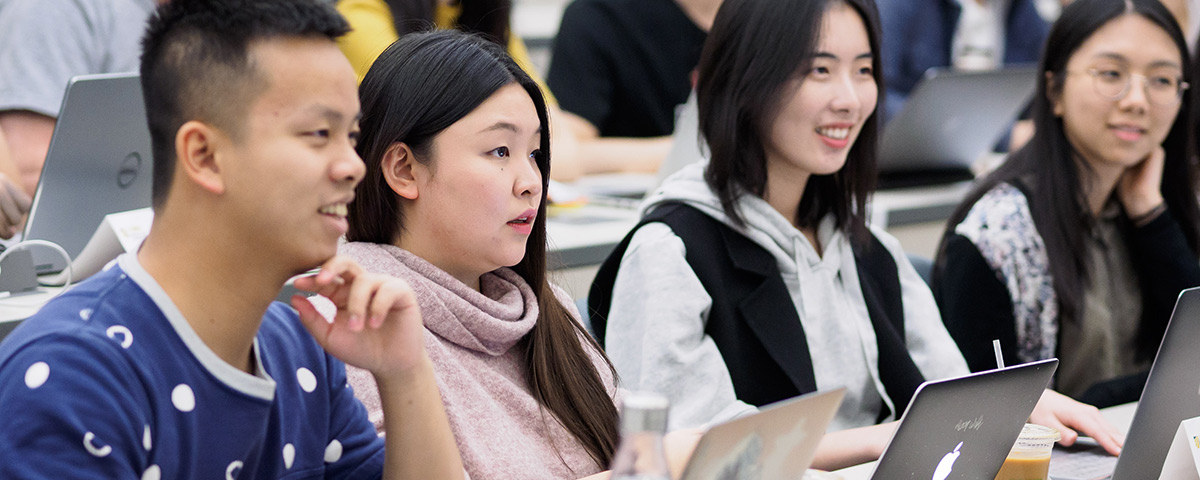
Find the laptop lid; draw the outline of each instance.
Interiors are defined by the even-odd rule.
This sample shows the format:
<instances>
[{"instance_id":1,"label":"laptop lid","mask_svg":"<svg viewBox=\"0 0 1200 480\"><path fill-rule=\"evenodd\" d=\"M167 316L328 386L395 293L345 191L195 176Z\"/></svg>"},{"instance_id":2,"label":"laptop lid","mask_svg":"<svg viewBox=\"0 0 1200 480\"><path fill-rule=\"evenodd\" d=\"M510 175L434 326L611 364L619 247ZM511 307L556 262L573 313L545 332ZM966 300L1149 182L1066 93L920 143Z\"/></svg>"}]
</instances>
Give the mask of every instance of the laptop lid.
<instances>
[{"instance_id":1,"label":"laptop lid","mask_svg":"<svg viewBox=\"0 0 1200 480\"><path fill-rule=\"evenodd\" d=\"M666 178L688 165L709 159L708 147L701 139L699 133L699 117L695 90L693 90L686 101L676 107L675 118L675 128L671 137L671 147L654 174L636 173L590 174L576 180L574 186L585 193L596 196L640 199L653 192L663 183Z\"/></svg>"},{"instance_id":2,"label":"laptop lid","mask_svg":"<svg viewBox=\"0 0 1200 480\"><path fill-rule=\"evenodd\" d=\"M78 256L99 225L105 215L150 206L152 160L148 128L138 73L75 76L68 84L38 185L24 229L24 238L51 241L61 246L73 258ZM38 274L58 272L66 267L66 261L49 248L34 248L34 261Z\"/></svg>"},{"instance_id":3,"label":"laptop lid","mask_svg":"<svg viewBox=\"0 0 1200 480\"><path fill-rule=\"evenodd\" d=\"M1112 478L1118 480L1158 478L1168 450L1181 421L1200 415L1200 350L1193 344L1200 336L1200 288L1190 288L1181 293L1169 322L1133 419Z\"/></svg>"},{"instance_id":4,"label":"laptop lid","mask_svg":"<svg viewBox=\"0 0 1200 480\"><path fill-rule=\"evenodd\" d=\"M1057 358L1007 368L987 371L956 378L924 383L916 392L896 431L881 457L871 478L882 480L909 479L994 479L1057 367Z\"/></svg>"},{"instance_id":5,"label":"laptop lid","mask_svg":"<svg viewBox=\"0 0 1200 480\"><path fill-rule=\"evenodd\" d=\"M654 187L661 185L666 178L688 165L710 158L706 142L702 139L699 130L699 117L696 91L693 89L685 103L677 107L677 117L674 131L672 135L672 146L659 168L655 176Z\"/></svg>"},{"instance_id":6,"label":"laptop lid","mask_svg":"<svg viewBox=\"0 0 1200 480\"><path fill-rule=\"evenodd\" d=\"M757 413L714 426L702 436L680 480L721 480L731 478L756 478L767 479L800 478L811 463L820 441L841 402L845 388L812 393L763 407Z\"/></svg>"},{"instance_id":7,"label":"laptop lid","mask_svg":"<svg viewBox=\"0 0 1200 480\"><path fill-rule=\"evenodd\" d=\"M1036 67L1008 67L1000 70L964 72L938 68L931 69L913 91L899 113L884 126L880 147L879 170L882 178L907 173L915 175L957 173L969 180L971 165L994 146L998 139L1004 135L1033 94L1036 86Z\"/></svg>"}]
</instances>

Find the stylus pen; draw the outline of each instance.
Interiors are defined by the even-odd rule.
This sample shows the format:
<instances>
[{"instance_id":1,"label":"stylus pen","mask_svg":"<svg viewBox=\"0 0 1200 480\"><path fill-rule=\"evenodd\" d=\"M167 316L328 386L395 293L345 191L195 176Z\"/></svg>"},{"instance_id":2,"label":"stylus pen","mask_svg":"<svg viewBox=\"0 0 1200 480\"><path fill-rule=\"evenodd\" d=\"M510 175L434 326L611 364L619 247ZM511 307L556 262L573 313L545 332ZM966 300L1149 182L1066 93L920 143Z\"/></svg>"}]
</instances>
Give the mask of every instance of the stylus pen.
<instances>
[{"instance_id":1,"label":"stylus pen","mask_svg":"<svg viewBox=\"0 0 1200 480\"><path fill-rule=\"evenodd\" d=\"M999 339L994 339L993 344L997 367L997 369L1001 369L1005 368L1005 364L1003 359L1000 341Z\"/></svg>"}]
</instances>

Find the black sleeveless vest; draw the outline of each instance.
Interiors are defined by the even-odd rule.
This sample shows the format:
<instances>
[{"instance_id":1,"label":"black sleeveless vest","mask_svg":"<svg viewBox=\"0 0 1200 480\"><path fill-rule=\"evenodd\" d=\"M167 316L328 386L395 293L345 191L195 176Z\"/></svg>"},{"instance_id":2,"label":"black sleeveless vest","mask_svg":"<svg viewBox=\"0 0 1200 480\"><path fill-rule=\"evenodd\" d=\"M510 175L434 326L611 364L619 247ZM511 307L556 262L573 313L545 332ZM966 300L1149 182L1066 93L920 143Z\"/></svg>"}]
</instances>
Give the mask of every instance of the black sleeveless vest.
<instances>
[{"instance_id":1,"label":"black sleeveless vest","mask_svg":"<svg viewBox=\"0 0 1200 480\"><path fill-rule=\"evenodd\" d=\"M668 203L655 208L630 232L603 263L590 289L588 300L591 321L598 340L604 346L607 316L611 305L612 289L621 260L635 232L646 223L659 222L667 224L686 246L686 260L713 301L704 332L713 339L727 365L738 399L750 404L760 406L815 391L815 377L803 327L775 260L769 252L726 225L690 206L679 203ZM880 377L887 393L897 408L896 418L904 411L916 389L925 380L906 349L902 299L896 263L888 250L872 235L866 248L852 247L868 314L877 338ZM890 412L885 405L877 420L883 420Z\"/></svg>"}]
</instances>

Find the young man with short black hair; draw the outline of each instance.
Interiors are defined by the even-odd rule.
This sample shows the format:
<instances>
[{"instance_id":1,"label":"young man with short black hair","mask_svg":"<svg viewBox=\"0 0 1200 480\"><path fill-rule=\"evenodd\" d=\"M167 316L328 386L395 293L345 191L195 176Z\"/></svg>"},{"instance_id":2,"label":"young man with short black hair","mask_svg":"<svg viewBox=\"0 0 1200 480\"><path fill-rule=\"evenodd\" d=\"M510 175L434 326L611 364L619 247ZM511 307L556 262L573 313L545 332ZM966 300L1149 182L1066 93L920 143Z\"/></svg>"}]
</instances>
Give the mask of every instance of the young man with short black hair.
<instances>
[{"instance_id":1,"label":"young man with short black hair","mask_svg":"<svg viewBox=\"0 0 1200 480\"><path fill-rule=\"evenodd\" d=\"M428 478L460 478L463 471L422 341L423 327L412 291L400 280L368 274L351 261L335 256L337 240L346 230L345 211L365 168L353 150L359 112L354 72L333 41L348 28L328 3L318 0L178 0L160 8L149 24L141 70L155 159L154 224L141 250L53 300L0 345L0 478L341 478ZM386 448L345 382L344 365L334 356L375 374L389 421ZM301 296L291 299L300 314L272 301L287 278L321 265L320 274L296 281L296 287L326 295L339 307L337 317L329 323Z\"/></svg>"}]
</instances>

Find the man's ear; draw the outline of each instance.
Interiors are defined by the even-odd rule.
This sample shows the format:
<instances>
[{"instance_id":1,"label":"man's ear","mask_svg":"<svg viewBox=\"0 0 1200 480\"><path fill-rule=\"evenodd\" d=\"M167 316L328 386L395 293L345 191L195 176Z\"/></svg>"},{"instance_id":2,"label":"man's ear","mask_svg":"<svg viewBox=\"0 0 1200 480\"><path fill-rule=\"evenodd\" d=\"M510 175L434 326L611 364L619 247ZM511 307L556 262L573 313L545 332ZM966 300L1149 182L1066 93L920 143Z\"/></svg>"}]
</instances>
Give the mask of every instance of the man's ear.
<instances>
[{"instance_id":1,"label":"man's ear","mask_svg":"<svg viewBox=\"0 0 1200 480\"><path fill-rule=\"evenodd\" d=\"M405 199L414 200L419 196L419 190L416 178L426 170L417 161L410 147L402 142L396 142L391 145L384 154L381 163L383 177L393 191Z\"/></svg>"},{"instance_id":2,"label":"man's ear","mask_svg":"<svg viewBox=\"0 0 1200 480\"><path fill-rule=\"evenodd\" d=\"M1062 84L1060 86L1056 76L1053 72L1045 71L1047 86L1046 91L1047 101L1051 104L1053 115L1060 117L1064 114L1061 100L1062 94Z\"/></svg>"},{"instance_id":3,"label":"man's ear","mask_svg":"<svg viewBox=\"0 0 1200 480\"><path fill-rule=\"evenodd\" d=\"M215 144L221 143L224 139L214 128L202 122L193 120L185 123L177 132L175 140L177 162L176 175L186 175L189 180L205 190L215 194L222 194L225 190L224 180L222 176L222 170L216 154Z\"/></svg>"}]
</instances>

